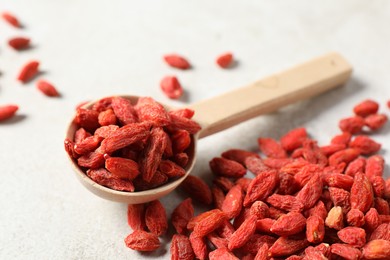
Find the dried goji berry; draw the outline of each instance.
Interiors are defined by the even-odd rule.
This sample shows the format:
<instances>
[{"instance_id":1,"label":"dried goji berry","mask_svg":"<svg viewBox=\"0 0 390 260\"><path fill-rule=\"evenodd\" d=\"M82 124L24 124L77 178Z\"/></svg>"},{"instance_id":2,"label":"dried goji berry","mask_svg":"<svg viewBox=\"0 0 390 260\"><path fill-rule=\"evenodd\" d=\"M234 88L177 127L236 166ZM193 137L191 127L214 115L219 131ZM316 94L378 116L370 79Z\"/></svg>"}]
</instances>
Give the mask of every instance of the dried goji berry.
<instances>
[{"instance_id":1,"label":"dried goji berry","mask_svg":"<svg viewBox=\"0 0 390 260\"><path fill-rule=\"evenodd\" d=\"M373 114L368 116L364 119L365 121L365 125L367 126L372 130L377 130L383 127L386 122L388 121L388 117L384 114Z\"/></svg>"},{"instance_id":2,"label":"dried goji berry","mask_svg":"<svg viewBox=\"0 0 390 260\"><path fill-rule=\"evenodd\" d=\"M190 68L191 66L189 62L185 58L180 55L176 54L168 54L163 57L166 63L172 67L185 70Z\"/></svg>"},{"instance_id":3,"label":"dried goji berry","mask_svg":"<svg viewBox=\"0 0 390 260\"><path fill-rule=\"evenodd\" d=\"M26 83L32 79L38 73L39 63L38 61L31 61L29 62L23 66L19 73L19 74L17 77L17 79L23 83Z\"/></svg>"},{"instance_id":4,"label":"dried goji berry","mask_svg":"<svg viewBox=\"0 0 390 260\"><path fill-rule=\"evenodd\" d=\"M145 204L129 204L128 207L127 213L128 221L128 225L134 230L144 230L145 228Z\"/></svg>"},{"instance_id":5,"label":"dried goji berry","mask_svg":"<svg viewBox=\"0 0 390 260\"><path fill-rule=\"evenodd\" d=\"M339 128L344 132L348 132L352 134L355 134L360 132L365 124L364 118L363 118L359 116L354 116L356 117L351 117L340 120L339 124Z\"/></svg>"},{"instance_id":6,"label":"dried goji berry","mask_svg":"<svg viewBox=\"0 0 390 260\"><path fill-rule=\"evenodd\" d=\"M378 109L379 109L379 105L376 101L369 99L368 99L361 102L354 107L353 110L356 115L363 117L365 117L369 115L377 113Z\"/></svg>"},{"instance_id":7,"label":"dried goji berry","mask_svg":"<svg viewBox=\"0 0 390 260\"><path fill-rule=\"evenodd\" d=\"M170 120L168 114L165 110L164 107L153 99L149 97L140 97L137 103L134 107L138 117L141 122L147 121L152 123L153 125L158 126L165 126L169 124Z\"/></svg>"},{"instance_id":8,"label":"dried goji berry","mask_svg":"<svg viewBox=\"0 0 390 260\"><path fill-rule=\"evenodd\" d=\"M362 173L357 173L354 178L354 182L351 189L350 199L351 203L351 208L354 209L358 209L364 213L368 211L373 203L374 196L373 191L371 184L366 176Z\"/></svg>"},{"instance_id":9,"label":"dried goji berry","mask_svg":"<svg viewBox=\"0 0 390 260\"><path fill-rule=\"evenodd\" d=\"M140 230L135 230L134 232L129 235L125 238L125 242L126 246L134 250L141 251L153 251L160 247L160 242L158 238L155 234Z\"/></svg>"},{"instance_id":10,"label":"dried goji berry","mask_svg":"<svg viewBox=\"0 0 390 260\"><path fill-rule=\"evenodd\" d=\"M223 191L218 187L216 186L214 186L211 188L212 196L215 208L220 209L222 210L222 206L225 199L225 195Z\"/></svg>"},{"instance_id":11,"label":"dried goji berry","mask_svg":"<svg viewBox=\"0 0 390 260\"><path fill-rule=\"evenodd\" d=\"M166 232L168 227L167 217L165 209L162 204L159 200L155 200L151 202L146 206L145 215L145 223L150 232L154 233L158 236L160 236Z\"/></svg>"},{"instance_id":12,"label":"dried goji berry","mask_svg":"<svg viewBox=\"0 0 390 260\"><path fill-rule=\"evenodd\" d=\"M241 164L235 161L217 157L212 159L209 163L210 167L214 174L222 176L237 178L243 177L244 174L245 176L246 170Z\"/></svg>"},{"instance_id":13,"label":"dried goji berry","mask_svg":"<svg viewBox=\"0 0 390 260\"><path fill-rule=\"evenodd\" d=\"M347 213L346 218L347 216L347 221L348 225L357 227L361 227L364 225L365 221L364 214L358 209L352 209Z\"/></svg>"},{"instance_id":14,"label":"dried goji berry","mask_svg":"<svg viewBox=\"0 0 390 260\"><path fill-rule=\"evenodd\" d=\"M134 190L134 185L130 181L113 178L112 174L105 169L103 168L99 168L101 169L90 169L86 172L89 177L94 181L99 184L115 190L133 192Z\"/></svg>"},{"instance_id":15,"label":"dried goji berry","mask_svg":"<svg viewBox=\"0 0 390 260\"><path fill-rule=\"evenodd\" d=\"M9 104L11 105L1 105L0 108L0 121L3 121L13 117L19 108L17 105Z\"/></svg>"},{"instance_id":16,"label":"dried goji berry","mask_svg":"<svg viewBox=\"0 0 390 260\"><path fill-rule=\"evenodd\" d=\"M274 170L268 170L270 171L263 172L256 176L249 185L248 188L247 193L244 199L244 206L248 206L257 200L265 200L273 191L276 187L278 183L278 172Z\"/></svg>"},{"instance_id":17,"label":"dried goji berry","mask_svg":"<svg viewBox=\"0 0 390 260\"><path fill-rule=\"evenodd\" d=\"M350 260L356 259L360 259L362 254L360 250L356 248L346 244L345 244L336 243L331 245L331 253L338 256L342 257L345 259L352 259Z\"/></svg>"},{"instance_id":18,"label":"dried goji berry","mask_svg":"<svg viewBox=\"0 0 390 260\"><path fill-rule=\"evenodd\" d=\"M383 239L389 241L390 241L390 223L384 223L380 225L371 233L371 235L369 241L379 239Z\"/></svg>"},{"instance_id":19,"label":"dried goji berry","mask_svg":"<svg viewBox=\"0 0 390 260\"><path fill-rule=\"evenodd\" d=\"M260 158L260 156L256 153L239 149L231 149L222 153L221 156L226 159L232 160L242 164L243 165L245 165L245 160L249 157L253 157Z\"/></svg>"},{"instance_id":20,"label":"dried goji berry","mask_svg":"<svg viewBox=\"0 0 390 260\"><path fill-rule=\"evenodd\" d=\"M360 136L356 136L350 143L349 146L352 148L359 149L361 154L368 155L374 153L376 153L381 147L381 145L373 140L369 137L364 135L358 135Z\"/></svg>"},{"instance_id":21,"label":"dried goji berry","mask_svg":"<svg viewBox=\"0 0 390 260\"><path fill-rule=\"evenodd\" d=\"M366 233L364 229L356 227L346 227L337 232L337 234L341 241L350 245L357 247L363 247L366 242Z\"/></svg>"},{"instance_id":22,"label":"dried goji berry","mask_svg":"<svg viewBox=\"0 0 390 260\"><path fill-rule=\"evenodd\" d=\"M325 228L324 219L321 217L317 215L313 215L308 218L307 217L306 226L306 237L309 242L314 243L318 243L323 241L325 234Z\"/></svg>"},{"instance_id":23,"label":"dried goji berry","mask_svg":"<svg viewBox=\"0 0 390 260\"><path fill-rule=\"evenodd\" d=\"M37 89L41 91L41 92L47 96L52 97L56 97L60 96L60 95L56 88L50 83L45 80L38 80L36 84Z\"/></svg>"},{"instance_id":24,"label":"dried goji berry","mask_svg":"<svg viewBox=\"0 0 390 260\"><path fill-rule=\"evenodd\" d=\"M21 37L14 37L8 41L9 46L16 50L22 50L28 48L30 44L30 40L29 38Z\"/></svg>"},{"instance_id":25,"label":"dried goji berry","mask_svg":"<svg viewBox=\"0 0 390 260\"><path fill-rule=\"evenodd\" d=\"M122 125L125 125L138 122L138 120L135 109L134 108L130 101L130 100L127 99L122 97L113 97L110 104L115 115L119 120Z\"/></svg>"},{"instance_id":26,"label":"dried goji berry","mask_svg":"<svg viewBox=\"0 0 390 260\"><path fill-rule=\"evenodd\" d=\"M106 138L102 142L101 147L103 152L110 154L113 152L132 144L149 136L150 134L149 127L150 129L150 124L146 123L135 123L133 124L129 124L120 128L113 132ZM96 111L88 110L94 112Z\"/></svg>"},{"instance_id":27,"label":"dried goji berry","mask_svg":"<svg viewBox=\"0 0 390 260\"><path fill-rule=\"evenodd\" d=\"M133 180L134 179L140 174L138 164L134 161L129 159L118 157L110 157L105 160L105 165L106 169L112 173L112 174L118 178Z\"/></svg>"},{"instance_id":28,"label":"dried goji berry","mask_svg":"<svg viewBox=\"0 0 390 260\"><path fill-rule=\"evenodd\" d=\"M363 248L363 253L362 255L364 259L389 259L390 257L390 241L389 241L382 239L376 239L378 240L373 240L368 242Z\"/></svg>"},{"instance_id":29,"label":"dried goji berry","mask_svg":"<svg viewBox=\"0 0 390 260\"><path fill-rule=\"evenodd\" d=\"M312 175L312 177L298 193L296 196L298 200L300 200L304 207L306 209L310 208L314 206L321 195L323 186L321 178L319 173L318 172Z\"/></svg>"},{"instance_id":30,"label":"dried goji berry","mask_svg":"<svg viewBox=\"0 0 390 260\"><path fill-rule=\"evenodd\" d=\"M329 157L329 165L334 166L338 165L343 162L348 163L352 161L357 158L360 154L360 150L352 148L347 148L347 149L339 151L333 154Z\"/></svg>"},{"instance_id":31,"label":"dried goji berry","mask_svg":"<svg viewBox=\"0 0 390 260\"><path fill-rule=\"evenodd\" d=\"M192 235L200 237L203 237L210 233L222 225L226 217L225 213L218 209L210 210L210 214L207 215L203 218L199 220L195 223L194 229L192 233Z\"/></svg>"},{"instance_id":32,"label":"dried goji berry","mask_svg":"<svg viewBox=\"0 0 390 260\"><path fill-rule=\"evenodd\" d=\"M235 185L230 179L225 177L219 176L213 179L213 184L217 185L220 188L226 193Z\"/></svg>"},{"instance_id":33,"label":"dried goji berry","mask_svg":"<svg viewBox=\"0 0 390 260\"><path fill-rule=\"evenodd\" d=\"M169 160L162 160L159 165L159 168L160 172L166 175L170 178L179 177L181 177L185 175L185 170L181 167L175 163Z\"/></svg>"},{"instance_id":34,"label":"dried goji berry","mask_svg":"<svg viewBox=\"0 0 390 260\"><path fill-rule=\"evenodd\" d=\"M287 237L279 237L275 242L269 249L269 253L268 256L273 257L288 256L295 253L304 248L309 244L307 240L305 239L298 239Z\"/></svg>"},{"instance_id":35,"label":"dried goji berry","mask_svg":"<svg viewBox=\"0 0 390 260\"><path fill-rule=\"evenodd\" d=\"M194 209L193 207L191 198L187 198L187 199L181 202L173 211L171 217L171 221L177 233L181 234L185 234L185 232L187 229L187 225L190 219L193 217L194 213Z\"/></svg>"},{"instance_id":36,"label":"dried goji berry","mask_svg":"<svg viewBox=\"0 0 390 260\"><path fill-rule=\"evenodd\" d=\"M344 221L342 208L339 206L335 206L329 211L327 216L325 220L325 224L330 228L332 228L337 230L341 230L344 226L343 221Z\"/></svg>"},{"instance_id":37,"label":"dried goji berry","mask_svg":"<svg viewBox=\"0 0 390 260\"><path fill-rule=\"evenodd\" d=\"M191 142L191 138L189 132L185 130L176 130L170 137L172 144L172 148L174 153L180 153L184 151L190 146Z\"/></svg>"},{"instance_id":38,"label":"dried goji berry","mask_svg":"<svg viewBox=\"0 0 390 260\"><path fill-rule=\"evenodd\" d=\"M229 240L228 247L231 250L238 248L239 248L245 244L255 232L256 230L256 221L257 217L252 215L244 221L240 226L232 235Z\"/></svg>"},{"instance_id":39,"label":"dried goji berry","mask_svg":"<svg viewBox=\"0 0 390 260\"><path fill-rule=\"evenodd\" d=\"M227 260L240 260L235 255L226 248L219 248L209 253L209 259L212 260L226 259Z\"/></svg>"},{"instance_id":40,"label":"dried goji berry","mask_svg":"<svg viewBox=\"0 0 390 260\"><path fill-rule=\"evenodd\" d=\"M384 167L384 158L380 155L375 155L371 156L367 159L364 172L369 179L373 178L375 176L381 176L383 175Z\"/></svg>"},{"instance_id":41,"label":"dried goji berry","mask_svg":"<svg viewBox=\"0 0 390 260\"><path fill-rule=\"evenodd\" d=\"M366 160L364 157L361 157L357 158L348 164L347 168L345 170L345 175L348 175L354 177L357 172L364 172L364 171L366 164Z\"/></svg>"},{"instance_id":42,"label":"dried goji berry","mask_svg":"<svg viewBox=\"0 0 390 260\"><path fill-rule=\"evenodd\" d=\"M233 60L233 54L229 52L227 53L221 54L221 55L217 57L216 62L221 68L227 68L232 64Z\"/></svg>"},{"instance_id":43,"label":"dried goji berry","mask_svg":"<svg viewBox=\"0 0 390 260\"><path fill-rule=\"evenodd\" d=\"M258 140L258 144L260 149L267 157L276 158L286 158L287 156L286 152L284 150L280 144L273 139L271 138L259 138Z\"/></svg>"},{"instance_id":44,"label":"dried goji berry","mask_svg":"<svg viewBox=\"0 0 390 260\"><path fill-rule=\"evenodd\" d=\"M95 136L91 136L87 137L83 140L75 144L74 149L75 152L81 155L86 154L95 150L99 145L102 139L102 137L94 135Z\"/></svg>"},{"instance_id":45,"label":"dried goji berry","mask_svg":"<svg viewBox=\"0 0 390 260\"><path fill-rule=\"evenodd\" d=\"M192 120L185 117L177 116L176 114L172 113L167 113L169 114L170 124L169 128L175 130L180 129L188 131L191 134L195 134L201 130L201 126L196 122Z\"/></svg>"},{"instance_id":46,"label":"dried goji berry","mask_svg":"<svg viewBox=\"0 0 390 260\"><path fill-rule=\"evenodd\" d=\"M3 12L2 14L2 18L6 21L11 25L17 28L20 28L21 26L21 25L18 19L12 14L8 12Z\"/></svg>"},{"instance_id":47,"label":"dried goji berry","mask_svg":"<svg viewBox=\"0 0 390 260\"><path fill-rule=\"evenodd\" d=\"M301 127L289 131L288 133L281 137L280 142L282 147L287 151L292 151L302 146L304 140L307 139L307 132L305 128Z\"/></svg>"},{"instance_id":48,"label":"dried goji berry","mask_svg":"<svg viewBox=\"0 0 390 260\"><path fill-rule=\"evenodd\" d=\"M266 202L273 206L273 207L287 211L297 211L299 212L303 210L304 206L296 197L289 195L285 195L273 194L266 199Z\"/></svg>"},{"instance_id":49,"label":"dried goji berry","mask_svg":"<svg viewBox=\"0 0 390 260\"><path fill-rule=\"evenodd\" d=\"M256 175L257 175L263 172L263 171L267 171L271 169L270 168L264 164L262 159L255 157L249 157L245 159L245 167L251 172Z\"/></svg>"},{"instance_id":50,"label":"dried goji berry","mask_svg":"<svg viewBox=\"0 0 390 260\"><path fill-rule=\"evenodd\" d=\"M231 219L235 217L240 213L242 206L244 194L242 188L238 185L233 186L226 195L222 205L221 210L226 213L227 218Z\"/></svg>"},{"instance_id":51,"label":"dried goji berry","mask_svg":"<svg viewBox=\"0 0 390 260\"><path fill-rule=\"evenodd\" d=\"M192 248L197 259L203 260L207 259L209 253L207 247L205 240L203 237L194 236L192 232L189 238L191 245Z\"/></svg>"},{"instance_id":52,"label":"dried goji berry","mask_svg":"<svg viewBox=\"0 0 390 260\"><path fill-rule=\"evenodd\" d=\"M172 99L177 99L181 97L183 93L183 89L177 77L173 76L166 76L161 80L160 85L161 90L163 91L166 96Z\"/></svg>"},{"instance_id":53,"label":"dried goji berry","mask_svg":"<svg viewBox=\"0 0 390 260\"><path fill-rule=\"evenodd\" d=\"M349 143L352 136L351 133L347 132L342 132L344 133L334 136L331 140L331 144L336 144L347 145Z\"/></svg>"},{"instance_id":54,"label":"dried goji berry","mask_svg":"<svg viewBox=\"0 0 390 260\"><path fill-rule=\"evenodd\" d=\"M183 235L175 234L172 238L170 250L171 254L171 260L193 260L195 256L192 248L191 245L189 238Z\"/></svg>"},{"instance_id":55,"label":"dried goji berry","mask_svg":"<svg viewBox=\"0 0 390 260\"><path fill-rule=\"evenodd\" d=\"M204 204L209 205L212 203L212 196L211 191L208 185L201 179L200 178L193 175L189 175L182 183L180 187L188 193L191 197L192 198Z\"/></svg>"}]
</instances>

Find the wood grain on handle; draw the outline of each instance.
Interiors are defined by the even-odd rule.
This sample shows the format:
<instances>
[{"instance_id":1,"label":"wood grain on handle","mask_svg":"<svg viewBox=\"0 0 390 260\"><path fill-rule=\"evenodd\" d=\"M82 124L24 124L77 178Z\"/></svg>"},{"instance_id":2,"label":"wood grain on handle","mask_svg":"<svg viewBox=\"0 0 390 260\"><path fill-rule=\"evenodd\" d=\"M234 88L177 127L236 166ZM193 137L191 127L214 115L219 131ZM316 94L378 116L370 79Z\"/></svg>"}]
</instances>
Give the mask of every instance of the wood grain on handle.
<instances>
[{"instance_id":1,"label":"wood grain on handle","mask_svg":"<svg viewBox=\"0 0 390 260\"><path fill-rule=\"evenodd\" d=\"M205 137L212 134L223 130L259 115L273 111L281 107L306 98L312 97L333 88L341 85L347 81L351 74L352 68L349 64L340 54L334 53L330 53L307 62L282 72L258 81L250 85L204 101L189 106L196 111L194 119L201 124L203 128L199 135L199 138Z\"/></svg>"}]
</instances>

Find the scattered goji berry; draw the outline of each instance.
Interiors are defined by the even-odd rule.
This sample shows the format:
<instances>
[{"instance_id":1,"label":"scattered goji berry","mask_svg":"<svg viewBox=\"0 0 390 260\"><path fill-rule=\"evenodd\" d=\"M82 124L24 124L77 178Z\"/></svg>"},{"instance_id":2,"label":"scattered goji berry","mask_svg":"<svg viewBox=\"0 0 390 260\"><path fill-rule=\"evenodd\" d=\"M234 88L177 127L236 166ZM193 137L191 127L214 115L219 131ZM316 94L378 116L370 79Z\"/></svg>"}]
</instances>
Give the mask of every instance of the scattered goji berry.
<instances>
[{"instance_id":1,"label":"scattered goji berry","mask_svg":"<svg viewBox=\"0 0 390 260\"><path fill-rule=\"evenodd\" d=\"M30 40L29 38L21 37L14 37L8 41L8 45L14 49L17 50L21 50L26 49L28 48L30 44Z\"/></svg>"},{"instance_id":2,"label":"scattered goji berry","mask_svg":"<svg viewBox=\"0 0 390 260\"><path fill-rule=\"evenodd\" d=\"M31 61L29 62L23 66L19 73L17 77L17 79L23 83L27 83L29 81L38 74L39 62L37 61Z\"/></svg>"},{"instance_id":3,"label":"scattered goji berry","mask_svg":"<svg viewBox=\"0 0 390 260\"><path fill-rule=\"evenodd\" d=\"M160 242L158 238L155 234L140 230L135 230L134 232L129 235L125 238L125 242L126 246L134 250L141 251L153 251L160 247Z\"/></svg>"},{"instance_id":4,"label":"scattered goji berry","mask_svg":"<svg viewBox=\"0 0 390 260\"><path fill-rule=\"evenodd\" d=\"M368 116L364 119L365 121L365 125L367 126L372 130L377 130L383 127L386 122L388 121L388 117L384 114L373 114Z\"/></svg>"},{"instance_id":5,"label":"scattered goji berry","mask_svg":"<svg viewBox=\"0 0 390 260\"><path fill-rule=\"evenodd\" d=\"M1 105L0 108L0 122L8 119L13 117L19 108L17 105L9 104L11 105Z\"/></svg>"},{"instance_id":6,"label":"scattered goji berry","mask_svg":"<svg viewBox=\"0 0 390 260\"><path fill-rule=\"evenodd\" d=\"M185 70L190 68L191 66L189 62L185 58L180 55L176 54L168 54L163 57L166 63L172 67Z\"/></svg>"},{"instance_id":7,"label":"scattered goji berry","mask_svg":"<svg viewBox=\"0 0 390 260\"><path fill-rule=\"evenodd\" d=\"M369 99L367 99L356 105L353 109L354 113L359 116L364 117L377 113L378 109L379 109L379 105L376 101Z\"/></svg>"},{"instance_id":8,"label":"scattered goji berry","mask_svg":"<svg viewBox=\"0 0 390 260\"><path fill-rule=\"evenodd\" d=\"M227 53L221 54L221 55L217 57L216 62L221 68L227 68L232 64L233 60L233 54L229 52Z\"/></svg>"},{"instance_id":9,"label":"scattered goji berry","mask_svg":"<svg viewBox=\"0 0 390 260\"><path fill-rule=\"evenodd\" d=\"M2 14L2 18L11 25L17 28L20 28L21 26L21 25L18 19L12 14L8 12L3 12Z\"/></svg>"},{"instance_id":10,"label":"scattered goji berry","mask_svg":"<svg viewBox=\"0 0 390 260\"><path fill-rule=\"evenodd\" d=\"M183 89L177 77L173 76L166 76L161 80L160 85L161 90L163 91L166 96L172 99L176 99L180 98L183 94Z\"/></svg>"}]
</instances>

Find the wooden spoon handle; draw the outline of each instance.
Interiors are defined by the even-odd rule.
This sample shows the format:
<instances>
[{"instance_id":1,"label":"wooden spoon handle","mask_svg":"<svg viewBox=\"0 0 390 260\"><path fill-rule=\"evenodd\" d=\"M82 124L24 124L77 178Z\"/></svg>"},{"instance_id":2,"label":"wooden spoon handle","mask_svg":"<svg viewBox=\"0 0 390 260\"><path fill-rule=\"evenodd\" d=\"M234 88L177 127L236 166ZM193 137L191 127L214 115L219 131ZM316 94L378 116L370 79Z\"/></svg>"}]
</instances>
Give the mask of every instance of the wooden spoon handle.
<instances>
[{"instance_id":1,"label":"wooden spoon handle","mask_svg":"<svg viewBox=\"0 0 390 260\"><path fill-rule=\"evenodd\" d=\"M228 128L259 115L273 111L288 104L317 95L328 90L341 85L347 81L351 74L352 68L346 60L338 53L330 53L307 62L277 74L273 75L249 85L213 98L196 103L189 107L195 110L195 120L202 125L202 129L199 135L199 138L205 137Z\"/></svg>"}]
</instances>

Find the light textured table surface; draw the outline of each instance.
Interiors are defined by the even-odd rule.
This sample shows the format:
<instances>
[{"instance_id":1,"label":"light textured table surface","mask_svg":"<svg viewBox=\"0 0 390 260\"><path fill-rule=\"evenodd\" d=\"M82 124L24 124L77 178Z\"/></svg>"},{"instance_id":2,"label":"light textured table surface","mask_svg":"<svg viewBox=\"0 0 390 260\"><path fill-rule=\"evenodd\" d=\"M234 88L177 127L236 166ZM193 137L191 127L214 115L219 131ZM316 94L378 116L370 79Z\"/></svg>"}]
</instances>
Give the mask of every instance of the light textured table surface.
<instances>
[{"instance_id":1,"label":"light textured table surface","mask_svg":"<svg viewBox=\"0 0 390 260\"><path fill-rule=\"evenodd\" d=\"M295 104L268 115L257 118L200 141L195 174L210 180L208 161L228 148L256 149L256 139L261 136L278 138L292 127L305 126L310 134L324 144L339 131L337 125L339 118L351 115L353 105L365 98L374 98L382 104L381 110L389 114L384 102L390 98L390 1L337 1L194 1L62 0L1 0L0 8L16 14L26 26L22 31L0 22L0 104L15 103L19 105L18 117L0 125L0 259L170 259L168 237L162 239L163 247L153 254L140 254L125 247L123 240L131 231L127 224L126 205L103 200L87 191L76 179L67 161L63 146L66 125L74 113L74 106L82 101L121 93L151 96L160 101L173 105L181 106L223 93L318 55L333 51L341 52L354 67L354 75L347 85L310 100ZM44 72L41 77L53 82L63 95L60 99L47 98L36 90L34 83L23 85L14 80L19 69L29 59L39 59ZM166 74L176 74L187 92L183 101L172 101L166 98L159 89L159 80ZM187 71L176 71L162 62L162 55L170 52L178 52L189 58L195 69ZM32 37L33 49L18 53L6 46L7 39L19 35ZM221 70L214 63L215 56L226 51L233 51L239 63L235 69ZM376 140L383 143L383 155L390 161L389 126L373 136ZM175 192L162 200L170 213L183 197Z\"/></svg>"}]
</instances>

